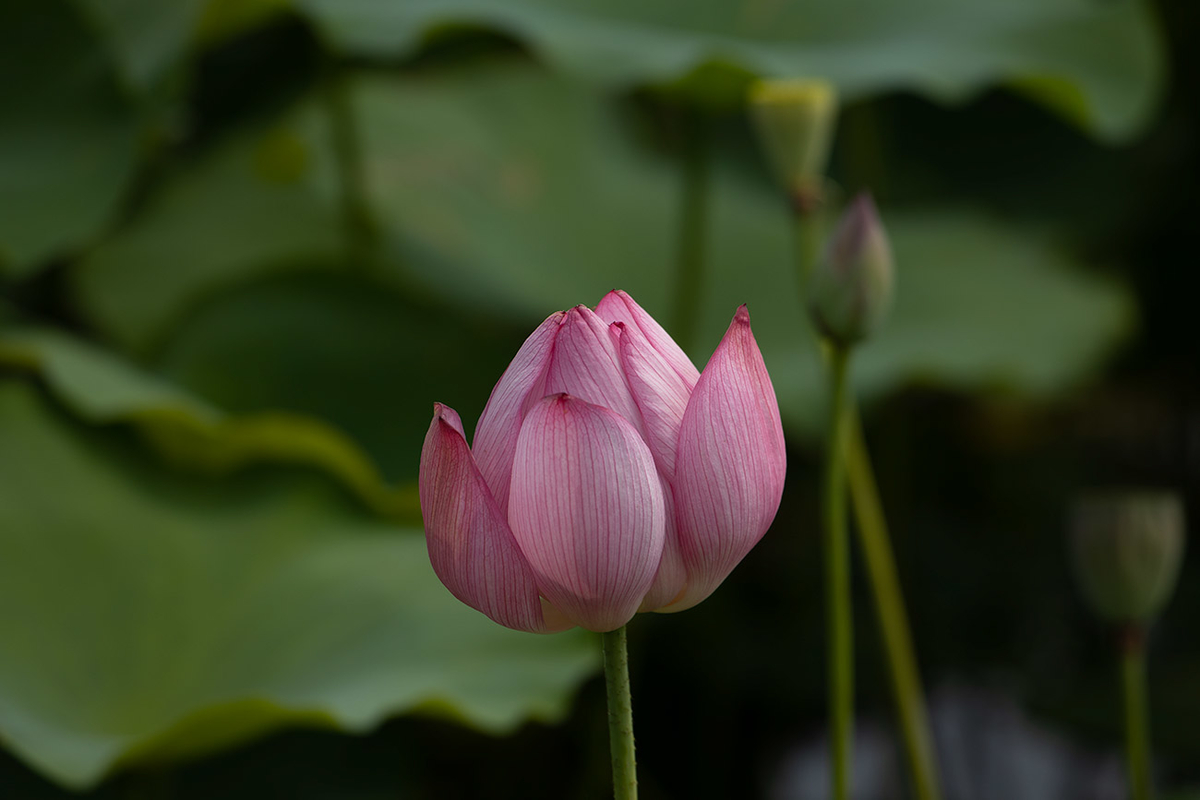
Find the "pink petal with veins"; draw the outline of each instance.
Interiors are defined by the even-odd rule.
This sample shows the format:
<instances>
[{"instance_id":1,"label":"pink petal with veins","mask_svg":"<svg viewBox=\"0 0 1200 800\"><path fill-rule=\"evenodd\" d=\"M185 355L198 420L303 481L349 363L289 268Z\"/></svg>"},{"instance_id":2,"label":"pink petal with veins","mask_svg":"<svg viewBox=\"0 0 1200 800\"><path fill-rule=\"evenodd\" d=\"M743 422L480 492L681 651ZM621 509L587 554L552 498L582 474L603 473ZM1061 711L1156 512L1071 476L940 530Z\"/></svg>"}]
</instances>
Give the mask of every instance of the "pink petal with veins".
<instances>
[{"instance_id":1,"label":"pink petal with veins","mask_svg":"<svg viewBox=\"0 0 1200 800\"><path fill-rule=\"evenodd\" d=\"M531 405L545 395L545 376L553 351L554 340L565 316L565 312L557 312L546 319L526 340L495 386L476 427L473 450L475 460L502 512L506 515L513 458L521 421Z\"/></svg>"},{"instance_id":2,"label":"pink petal with veins","mask_svg":"<svg viewBox=\"0 0 1200 800\"><path fill-rule=\"evenodd\" d=\"M507 627L530 632L547 633L565 629L569 624L548 625L533 573L473 459L465 439L460 418L454 409L435 403L435 413L422 450L419 483L420 502L431 564L442 583L461 601Z\"/></svg>"},{"instance_id":3,"label":"pink petal with veins","mask_svg":"<svg viewBox=\"0 0 1200 800\"><path fill-rule=\"evenodd\" d=\"M571 620L592 631L610 631L623 625L636 613L657 572L663 551L665 508L661 483L649 450L629 421L611 411L563 393L542 399L526 416L518 440L512 479L509 517L515 538L531 566L542 594Z\"/></svg>"},{"instance_id":4,"label":"pink petal with veins","mask_svg":"<svg viewBox=\"0 0 1200 800\"><path fill-rule=\"evenodd\" d=\"M615 290L608 293L597 306L596 313L605 321L610 323L620 321L641 331L652 347L662 355L688 387L689 391L694 387L700 374L686 354L656 320L622 290Z\"/></svg>"},{"instance_id":5,"label":"pink petal with veins","mask_svg":"<svg viewBox=\"0 0 1200 800\"><path fill-rule=\"evenodd\" d=\"M658 466L669 482L674 477L679 431L692 389L675 371L664 357L654 349L640 330L621 322L615 322L612 327L620 330L619 351L628 386L642 418L647 442Z\"/></svg>"},{"instance_id":6,"label":"pink petal with veins","mask_svg":"<svg viewBox=\"0 0 1200 800\"><path fill-rule=\"evenodd\" d=\"M626 419L641 436L643 430L641 418L622 371L615 340L607 324L586 306L577 306L567 312L554 343L553 355L547 372L545 390L546 395L564 393L593 404L610 409Z\"/></svg>"},{"instance_id":7,"label":"pink petal with veins","mask_svg":"<svg viewBox=\"0 0 1200 800\"><path fill-rule=\"evenodd\" d=\"M681 610L695 605L715 590L770 526L781 500L786 469L786 451L775 392L751 329L747 309L741 306L697 384L681 423L674 484L676 517L683 560L689 576L685 595L667 610Z\"/></svg>"}]
</instances>

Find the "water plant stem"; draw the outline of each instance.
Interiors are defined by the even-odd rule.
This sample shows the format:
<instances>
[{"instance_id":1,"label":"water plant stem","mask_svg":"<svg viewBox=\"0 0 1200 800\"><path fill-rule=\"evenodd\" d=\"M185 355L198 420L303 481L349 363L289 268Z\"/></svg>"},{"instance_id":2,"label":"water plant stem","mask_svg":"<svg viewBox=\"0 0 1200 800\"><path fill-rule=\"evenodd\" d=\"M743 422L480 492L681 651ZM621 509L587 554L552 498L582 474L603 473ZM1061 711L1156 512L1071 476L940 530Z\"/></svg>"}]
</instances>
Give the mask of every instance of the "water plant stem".
<instances>
[{"instance_id":1,"label":"water plant stem","mask_svg":"<svg viewBox=\"0 0 1200 800\"><path fill-rule=\"evenodd\" d=\"M1140 627L1131 625L1121 635L1121 667L1124 701L1125 737L1128 775L1132 800L1152 800L1153 794L1150 770L1151 756L1149 734L1145 664L1145 633Z\"/></svg>"},{"instance_id":2,"label":"water plant stem","mask_svg":"<svg viewBox=\"0 0 1200 800\"><path fill-rule=\"evenodd\" d=\"M328 54L325 60L324 93L326 108L330 123L331 142L338 174L341 209L347 244L347 256L353 267L365 268L376 234L376 228L367 196L365 166L360 143L361 134L357 122L344 69L333 54Z\"/></svg>"},{"instance_id":3,"label":"water plant stem","mask_svg":"<svg viewBox=\"0 0 1200 800\"><path fill-rule=\"evenodd\" d=\"M850 498L887 660L897 718L914 797L918 800L940 800L941 795L936 758L916 656L885 517L856 407L850 402L848 432L844 444ZM793 203L801 284L805 282L820 252L821 209L800 208Z\"/></svg>"},{"instance_id":4,"label":"water plant stem","mask_svg":"<svg viewBox=\"0 0 1200 800\"><path fill-rule=\"evenodd\" d=\"M637 781L631 697L628 669L626 627L602 634L610 745L612 765L614 800L637 800Z\"/></svg>"},{"instance_id":5,"label":"water plant stem","mask_svg":"<svg viewBox=\"0 0 1200 800\"><path fill-rule=\"evenodd\" d=\"M915 653L887 526L857 411L852 407L846 451L848 482L862 551L880 626L880 633L887 658L898 722L914 795L917 800L938 800L941 794L935 756Z\"/></svg>"},{"instance_id":6,"label":"water plant stem","mask_svg":"<svg viewBox=\"0 0 1200 800\"><path fill-rule=\"evenodd\" d=\"M709 123L703 111L690 109L683 112L687 117L682 131L683 141L682 164L682 196L675 289L671 314L675 338L685 350L695 347L700 296L704 278L709 198Z\"/></svg>"},{"instance_id":7,"label":"water plant stem","mask_svg":"<svg viewBox=\"0 0 1200 800\"><path fill-rule=\"evenodd\" d=\"M831 404L824 488L823 516L825 536L829 706L830 724L830 758L834 800L849 799L853 735L853 694L854 690L853 639L849 553L846 513L847 506L845 460L850 418L848 380L849 350L835 344L831 349L829 364L831 387Z\"/></svg>"}]
</instances>

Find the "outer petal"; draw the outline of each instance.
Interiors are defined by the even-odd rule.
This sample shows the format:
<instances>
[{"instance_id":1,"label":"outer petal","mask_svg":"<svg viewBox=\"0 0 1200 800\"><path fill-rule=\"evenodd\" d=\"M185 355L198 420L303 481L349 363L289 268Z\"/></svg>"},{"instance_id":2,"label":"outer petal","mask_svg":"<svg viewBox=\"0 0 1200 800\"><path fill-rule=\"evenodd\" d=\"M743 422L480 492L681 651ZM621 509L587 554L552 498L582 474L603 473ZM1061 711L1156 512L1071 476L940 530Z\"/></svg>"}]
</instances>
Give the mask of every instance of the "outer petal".
<instances>
[{"instance_id":1,"label":"outer petal","mask_svg":"<svg viewBox=\"0 0 1200 800\"><path fill-rule=\"evenodd\" d=\"M475 460L491 492L505 515L507 511L513 456L522 418L532 404L545 395L545 375L550 363L555 338L566 312L557 312L545 320L526 340L494 388L476 427L473 449Z\"/></svg>"},{"instance_id":2,"label":"outer petal","mask_svg":"<svg viewBox=\"0 0 1200 800\"><path fill-rule=\"evenodd\" d=\"M640 435L643 431L641 418L621 368L615 340L607 324L586 306L579 306L567 311L554 343L554 349L546 377L545 394L565 393L582 400L614 411L630 422Z\"/></svg>"},{"instance_id":3,"label":"outer petal","mask_svg":"<svg viewBox=\"0 0 1200 800\"><path fill-rule=\"evenodd\" d=\"M531 565L542 593L571 620L593 631L609 631L624 625L637 611L656 574L663 551L665 508L661 484L648 448L626 420L611 411L564 394L546 397L531 409L521 428L513 471L509 517L516 540Z\"/></svg>"},{"instance_id":4,"label":"outer petal","mask_svg":"<svg viewBox=\"0 0 1200 800\"><path fill-rule=\"evenodd\" d=\"M440 580L459 599L506 627L533 632L551 632L533 575L469 451L458 414L442 404L435 404L435 413L422 450L419 481L420 500L431 564ZM562 630L570 625L559 625L552 629Z\"/></svg>"},{"instance_id":5,"label":"outer petal","mask_svg":"<svg viewBox=\"0 0 1200 800\"><path fill-rule=\"evenodd\" d=\"M760 539L772 522L781 500L786 468L786 451L775 393L751 328L746 306L741 307L697 384L681 423L674 489L681 550L689 578L685 595L667 610L683 610L706 598Z\"/></svg>"},{"instance_id":6,"label":"outer petal","mask_svg":"<svg viewBox=\"0 0 1200 800\"><path fill-rule=\"evenodd\" d=\"M597 306L596 313L605 321L610 323L619 321L636 328L642 333L652 346L671 366L690 390L695 386L700 374L686 354L654 318L641 307L625 291L615 290L608 293Z\"/></svg>"}]
</instances>

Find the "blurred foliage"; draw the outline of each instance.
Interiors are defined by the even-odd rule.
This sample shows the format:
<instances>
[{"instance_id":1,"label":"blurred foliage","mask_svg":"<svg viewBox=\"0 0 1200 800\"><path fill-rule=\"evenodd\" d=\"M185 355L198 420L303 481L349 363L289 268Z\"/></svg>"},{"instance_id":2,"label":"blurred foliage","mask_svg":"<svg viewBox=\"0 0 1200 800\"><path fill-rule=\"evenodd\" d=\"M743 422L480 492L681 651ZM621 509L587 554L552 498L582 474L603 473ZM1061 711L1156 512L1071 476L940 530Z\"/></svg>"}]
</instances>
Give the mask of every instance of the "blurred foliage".
<instances>
[{"instance_id":1,"label":"blurred foliage","mask_svg":"<svg viewBox=\"0 0 1200 800\"><path fill-rule=\"evenodd\" d=\"M473 421L522 336L547 313L624 287L664 320L676 294L682 153L700 151L710 163L708 249L691 355L703 364L738 303L748 301L796 448L816 431L822 396L815 350L801 310L789 219L740 118L741 91L755 74L826 76L852 104L837 152L837 177L848 190L868 185L907 202L883 206L902 275L894 318L857 364L861 392L874 399L917 384L1045 399L1086 379L1136 324L1129 287L1089 267L1068 215L1012 214L1051 195L1080 210L1113 196L1113 154L1067 134L1087 181L1062 180L1051 190L972 151L963 170L945 145L958 117L910 96L957 104L992 87L1008 87L1107 145L1143 131L1162 92L1164 59L1152 14L1141 2L1013 1L595 3L343 0L5 0L0 9L0 642L0 738L13 753L64 786L89 787L115 770L136 776L289 726L365 731L390 715L416 711L497 733L530 719L557 720L597 661L592 637L516 635L458 604L432 576L418 532L413 481L432 400L445 400ZM643 736L725 769L762 757L748 752L813 709L804 685L820 683L802 638L780 656L777 631L814 603L790 567L814 555L799 537L782 537L741 583L688 616L649 620L633 657L675 665L647 672ZM450 798L475 785L498 796L537 796L523 778L496 789L482 767L435 776L436 748L549 752L574 787L596 784L591 734L527 727L507 746L443 723L397 722L403 792L419 784ZM1068 159L1046 146L1070 130L1019 104L1003 105L1007 128L962 140L1016 149L1042 180ZM923 523L946 548L923 574L957 590L1004 592L998 580L961 588L1007 551L955 549L963 519ZM961 634L957 654L997 656L970 633L973 606L917 598L915 616ZM723 685L748 686L750 735L726 751L703 732L733 699L718 696ZM713 624L731 632L730 650L762 671L720 658L679 675L678 661ZM731 781L677 778L690 791L663 790L647 770L647 795L701 795ZM805 488L794 477L780 525L804 529ZM715 690L713 706L688 718L686 696ZM889 170L879 167L890 145L918 155ZM992 168L1001 176L946 190L955 178ZM950 492L914 477L913 501ZM893 119L870 119L899 93L906 108ZM580 714L602 714L595 691L583 689ZM270 792L270 769L246 784ZM1050 475L1044 505L1066 482ZM312 783L304 796L337 796ZM1003 539L1009 522L985 525Z\"/></svg>"},{"instance_id":2,"label":"blurred foliage","mask_svg":"<svg viewBox=\"0 0 1200 800\"><path fill-rule=\"evenodd\" d=\"M610 288L623 287L654 312L668 308L673 282L677 181L671 161L638 147L621 126L619 107L573 82L522 65L399 80L368 75L353 84L366 185L386 240L372 274L483 312L534 321L547 310L595 302ZM969 387L996 383L1040 393L1076 379L1130 326L1130 308L1115 285L1071 271L1069 259L1047 237L970 211L932 208L888 214L887 225L906 273L887 335L866 352L858 376L867 394L877 394L915 376ZM183 314L201 297L248 277L322 262L336 271L340 212L328 168L328 130L316 101L305 104L267 131L255 130L197 161L147 207L143 215L80 261L73 277L82 306L101 329L134 351L163 345L164 330L175 324L184 340L196 341ZM820 422L821 381L799 296L786 211L768 185L727 168L713 177L708 280L700 292L702 346L691 349L701 365L728 324L735 302L749 302L768 363L778 365L777 382L786 418L810 434ZM270 168L288 174L281 182L263 164L271 159L285 163ZM289 398L276 394L267 401L285 405Z\"/></svg>"},{"instance_id":3,"label":"blurred foliage","mask_svg":"<svg viewBox=\"0 0 1200 800\"><path fill-rule=\"evenodd\" d=\"M12 0L0 6L0 170L0 208L0 269L22 276L46 264L50 258L80 247L97 236L116 217L116 206L124 194L136 165L138 130L135 107L119 91L114 69L103 47L81 18L62 0Z\"/></svg>"},{"instance_id":4,"label":"blurred foliage","mask_svg":"<svg viewBox=\"0 0 1200 800\"><path fill-rule=\"evenodd\" d=\"M246 473L235 481L191 481L162 473L139 457L121 436L84 430L47 408L32 390L10 381L0 387L0 437L6 444L0 466L0 530L0 639L0 699L6 745L69 786L90 786L117 762L156 761L203 753L289 723L364 731L389 714L419 708L459 716L487 729L505 731L527 716L560 717L578 679L594 670L594 639L586 634L530 637L497 626L448 595L428 566L422 537L367 516L313 475Z\"/></svg>"},{"instance_id":5,"label":"blurred foliage","mask_svg":"<svg viewBox=\"0 0 1200 800\"><path fill-rule=\"evenodd\" d=\"M391 58L412 51L430 31L448 23L483 25L523 40L549 64L611 86L674 81L699 68L705 80L683 84L710 103L740 105L744 86L738 75L820 76L834 83L845 98L853 99L887 90L913 89L943 100L953 100L997 82L1012 84L1101 136L1124 137L1145 122L1154 102L1162 67L1153 23L1140 3L1083 4L1072 0L1023 0L1001 3L946 0L854 0L833 5L816 0L786 3L678 0L650 4L633 0L521 0L500 4L469 0L418 0L399 4L383 0L296 0L336 46L356 54Z\"/></svg>"}]
</instances>

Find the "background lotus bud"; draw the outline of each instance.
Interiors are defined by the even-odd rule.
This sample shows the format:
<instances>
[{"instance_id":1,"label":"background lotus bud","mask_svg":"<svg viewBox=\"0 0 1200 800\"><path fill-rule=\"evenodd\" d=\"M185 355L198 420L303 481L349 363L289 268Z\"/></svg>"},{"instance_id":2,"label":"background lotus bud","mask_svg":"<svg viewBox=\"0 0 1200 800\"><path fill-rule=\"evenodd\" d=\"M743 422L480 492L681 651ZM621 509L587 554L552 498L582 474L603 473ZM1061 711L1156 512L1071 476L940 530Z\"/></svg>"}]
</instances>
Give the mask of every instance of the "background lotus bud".
<instances>
[{"instance_id":1,"label":"background lotus bud","mask_svg":"<svg viewBox=\"0 0 1200 800\"><path fill-rule=\"evenodd\" d=\"M1173 591L1181 564L1184 544L1184 514L1181 499L1172 492L1139 491L1085 497L1076 503L1072 517L1071 546L1075 574L1085 597L1099 616L1117 623L1144 623L1150 621L1163 607Z\"/></svg>"},{"instance_id":2,"label":"background lotus bud","mask_svg":"<svg viewBox=\"0 0 1200 800\"><path fill-rule=\"evenodd\" d=\"M835 88L826 81L801 79L779 80L764 79L753 83L749 92L750 113L764 151L777 178L797 202L803 203L812 195L819 192L826 170L837 111L837 100Z\"/></svg>"},{"instance_id":3,"label":"background lotus bud","mask_svg":"<svg viewBox=\"0 0 1200 800\"><path fill-rule=\"evenodd\" d=\"M456 597L509 628L546 633L576 625L600 632L622 627L637 611L674 611L693 606L709 595L764 534L777 510L782 495L786 458L777 401L743 305L702 374L656 321L623 292L614 291L593 310L583 306L551 315L525 342L493 390L468 449L462 424L454 410L437 403L420 461L420 496L430 558L436 574Z\"/></svg>"},{"instance_id":4,"label":"background lotus bud","mask_svg":"<svg viewBox=\"0 0 1200 800\"><path fill-rule=\"evenodd\" d=\"M811 276L807 287L809 308L815 325L822 334L843 345L850 344L868 336L879 327L891 307L893 291L893 261L889 242L870 194L859 195L843 214Z\"/></svg>"}]
</instances>

